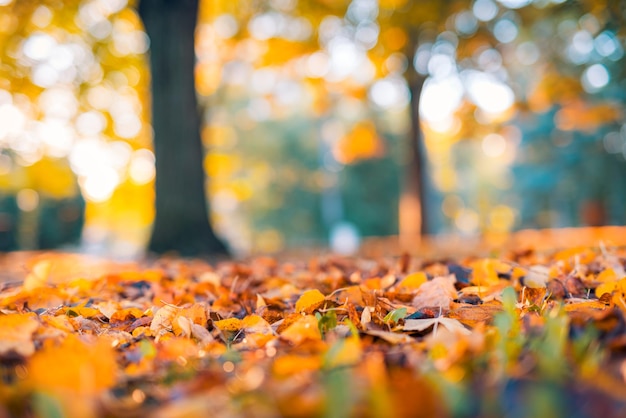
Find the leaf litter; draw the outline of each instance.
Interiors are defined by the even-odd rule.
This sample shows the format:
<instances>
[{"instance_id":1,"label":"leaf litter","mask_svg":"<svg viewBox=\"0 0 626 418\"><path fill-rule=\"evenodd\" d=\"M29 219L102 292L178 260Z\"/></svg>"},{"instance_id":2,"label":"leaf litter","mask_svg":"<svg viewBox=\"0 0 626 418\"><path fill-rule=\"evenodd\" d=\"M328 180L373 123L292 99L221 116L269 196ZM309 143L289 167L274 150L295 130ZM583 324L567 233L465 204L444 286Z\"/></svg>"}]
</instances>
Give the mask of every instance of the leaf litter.
<instances>
[{"instance_id":1,"label":"leaf litter","mask_svg":"<svg viewBox=\"0 0 626 418\"><path fill-rule=\"evenodd\" d=\"M295 417L340 416L369 417L500 416L514 408L517 416L626 416L626 254L620 248L581 248L546 254L529 251L507 254L500 259L422 260L408 256L375 260L330 256L282 263L270 257L213 265L193 260L163 259L151 265L136 266L91 277L48 278L57 256L53 254L34 263L23 282L0 291L0 416L44 416L93 417L125 416L184 417Z\"/></svg>"}]
</instances>

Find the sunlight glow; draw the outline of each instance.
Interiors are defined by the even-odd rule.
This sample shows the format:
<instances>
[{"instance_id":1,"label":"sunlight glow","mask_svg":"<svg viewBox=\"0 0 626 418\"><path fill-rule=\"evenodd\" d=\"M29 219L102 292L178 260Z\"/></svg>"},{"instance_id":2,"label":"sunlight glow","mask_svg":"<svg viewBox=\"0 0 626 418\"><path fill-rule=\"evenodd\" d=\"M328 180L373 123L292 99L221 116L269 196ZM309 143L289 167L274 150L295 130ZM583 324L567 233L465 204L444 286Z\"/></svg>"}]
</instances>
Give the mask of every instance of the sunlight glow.
<instances>
[{"instance_id":1,"label":"sunlight glow","mask_svg":"<svg viewBox=\"0 0 626 418\"><path fill-rule=\"evenodd\" d=\"M30 36L24 43L22 48L25 56L35 61L42 61L49 57L53 49L56 45L56 41L48 34L37 32Z\"/></svg>"},{"instance_id":2,"label":"sunlight glow","mask_svg":"<svg viewBox=\"0 0 626 418\"><path fill-rule=\"evenodd\" d=\"M506 7L512 9L517 9L526 6L531 3L532 3L533 0L499 0L497 1Z\"/></svg>"},{"instance_id":3,"label":"sunlight glow","mask_svg":"<svg viewBox=\"0 0 626 418\"><path fill-rule=\"evenodd\" d=\"M503 112L512 106L514 102L514 94L510 87L489 74L476 71L468 71L464 74L470 100L487 113L495 114Z\"/></svg>"},{"instance_id":4,"label":"sunlight glow","mask_svg":"<svg viewBox=\"0 0 626 418\"><path fill-rule=\"evenodd\" d=\"M597 91L601 89L607 85L610 80L610 76L605 66L601 64L594 64L585 71L582 76L582 84L584 89L588 92L592 93Z\"/></svg>"},{"instance_id":5,"label":"sunlight glow","mask_svg":"<svg viewBox=\"0 0 626 418\"><path fill-rule=\"evenodd\" d=\"M94 202L103 202L109 199L120 182L119 174L111 167L101 165L96 169L92 171L89 175L80 181L80 184L87 199Z\"/></svg>"},{"instance_id":6,"label":"sunlight glow","mask_svg":"<svg viewBox=\"0 0 626 418\"><path fill-rule=\"evenodd\" d=\"M60 120L50 119L37 124L36 132L38 137L43 143L45 147L47 155L57 158L67 157L71 150L76 136L71 126Z\"/></svg>"},{"instance_id":7,"label":"sunlight glow","mask_svg":"<svg viewBox=\"0 0 626 418\"><path fill-rule=\"evenodd\" d=\"M482 149L485 155L489 157L496 158L502 156L506 150L506 140L501 135L493 133L488 135L483 138L482 145Z\"/></svg>"},{"instance_id":8,"label":"sunlight glow","mask_svg":"<svg viewBox=\"0 0 626 418\"><path fill-rule=\"evenodd\" d=\"M397 77L389 77L375 82L369 92L370 99L379 107L383 109L400 109L405 107L409 102L410 94L408 88L404 79Z\"/></svg>"},{"instance_id":9,"label":"sunlight glow","mask_svg":"<svg viewBox=\"0 0 626 418\"><path fill-rule=\"evenodd\" d=\"M39 204L39 195L36 190L30 189L21 189L17 194L16 198L18 207L22 211L26 212L30 212L36 209Z\"/></svg>"},{"instance_id":10,"label":"sunlight glow","mask_svg":"<svg viewBox=\"0 0 626 418\"><path fill-rule=\"evenodd\" d=\"M0 143L9 137L20 133L24 128L26 119L23 113L16 107L11 104L0 105Z\"/></svg>"},{"instance_id":11,"label":"sunlight glow","mask_svg":"<svg viewBox=\"0 0 626 418\"><path fill-rule=\"evenodd\" d=\"M505 18L498 20L493 29L493 33L497 40L503 43L509 43L516 39L518 35L519 31L518 27L512 20Z\"/></svg>"},{"instance_id":12,"label":"sunlight glow","mask_svg":"<svg viewBox=\"0 0 626 418\"><path fill-rule=\"evenodd\" d=\"M133 152L129 167L129 174L132 181L138 185L146 184L153 180L155 176L155 158L153 153L147 149L140 149Z\"/></svg>"},{"instance_id":13,"label":"sunlight glow","mask_svg":"<svg viewBox=\"0 0 626 418\"><path fill-rule=\"evenodd\" d=\"M498 7L494 1L490 0L476 0L473 5L472 11L478 20L485 21L485 22L494 19L498 12Z\"/></svg>"},{"instance_id":14,"label":"sunlight glow","mask_svg":"<svg viewBox=\"0 0 626 418\"><path fill-rule=\"evenodd\" d=\"M442 122L450 119L461 103L463 96L464 89L461 80L456 76L451 76L441 80L431 79L427 80L423 89L420 106L420 114L427 122Z\"/></svg>"}]
</instances>

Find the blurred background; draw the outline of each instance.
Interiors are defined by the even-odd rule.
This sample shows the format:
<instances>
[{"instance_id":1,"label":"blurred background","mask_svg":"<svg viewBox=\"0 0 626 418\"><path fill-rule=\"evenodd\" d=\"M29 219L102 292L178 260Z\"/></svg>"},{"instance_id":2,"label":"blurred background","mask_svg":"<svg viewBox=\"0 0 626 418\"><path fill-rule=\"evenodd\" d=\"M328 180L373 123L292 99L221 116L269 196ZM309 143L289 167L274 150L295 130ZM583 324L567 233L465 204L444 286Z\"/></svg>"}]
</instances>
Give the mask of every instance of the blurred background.
<instances>
[{"instance_id":1,"label":"blurred background","mask_svg":"<svg viewBox=\"0 0 626 418\"><path fill-rule=\"evenodd\" d=\"M352 252L365 236L451 234L471 237L531 228L626 224L626 82L624 2L620 0L242 0L200 0L197 28L195 79L202 117L201 131L205 152L206 194L215 231L236 255L329 245L341 252ZM122 0L0 0L0 251L56 247L128 258L144 253L154 217L155 160L150 122L149 41L137 11L137 2Z\"/></svg>"}]
</instances>

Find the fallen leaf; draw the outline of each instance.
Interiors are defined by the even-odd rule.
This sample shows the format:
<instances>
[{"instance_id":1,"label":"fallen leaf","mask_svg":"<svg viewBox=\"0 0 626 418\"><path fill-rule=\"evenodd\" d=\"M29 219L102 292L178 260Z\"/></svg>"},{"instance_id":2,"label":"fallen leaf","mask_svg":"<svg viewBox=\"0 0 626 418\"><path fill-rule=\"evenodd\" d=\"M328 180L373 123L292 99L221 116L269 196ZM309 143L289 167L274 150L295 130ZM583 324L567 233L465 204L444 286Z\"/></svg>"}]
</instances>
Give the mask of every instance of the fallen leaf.
<instances>
[{"instance_id":1,"label":"fallen leaf","mask_svg":"<svg viewBox=\"0 0 626 418\"><path fill-rule=\"evenodd\" d=\"M427 282L420 286L415 297L412 302L414 308L418 310L427 307L437 307L449 310L451 302L457 297L457 292L454 286L456 279L452 274L447 276L441 276Z\"/></svg>"},{"instance_id":2,"label":"fallen leaf","mask_svg":"<svg viewBox=\"0 0 626 418\"><path fill-rule=\"evenodd\" d=\"M318 327L317 319L311 315L306 315L293 323L283 331L280 335L281 338L290 342L293 344L298 345L307 340L321 340L321 334Z\"/></svg>"},{"instance_id":3,"label":"fallen leaf","mask_svg":"<svg viewBox=\"0 0 626 418\"><path fill-rule=\"evenodd\" d=\"M298 314L304 312L309 313L323 303L325 297L319 290L315 289L311 289L304 292L300 297L296 303L295 310Z\"/></svg>"},{"instance_id":4,"label":"fallen leaf","mask_svg":"<svg viewBox=\"0 0 626 418\"><path fill-rule=\"evenodd\" d=\"M38 329L40 324L35 314L10 314L6 315L0 315L0 355L6 354L12 351L23 356L29 356L34 353L35 347L32 338L34 332Z\"/></svg>"},{"instance_id":5,"label":"fallen leaf","mask_svg":"<svg viewBox=\"0 0 626 418\"><path fill-rule=\"evenodd\" d=\"M429 280L424 272L416 272L408 275L398 284L398 289L415 290L417 289Z\"/></svg>"},{"instance_id":6,"label":"fallen leaf","mask_svg":"<svg viewBox=\"0 0 626 418\"><path fill-rule=\"evenodd\" d=\"M33 267L31 272L27 276L24 280L23 288L27 291L32 291L41 288L47 284L52 264L51 260L43 260L36 263Z\"/></svg>"},{"instance_id":7,"label":"fallen leaf","mask_svg":"<svg viewBox=\"0 0 626 418\"><path fill-rule=\"evenodd\" d=\"M362 357L362 345L360 339L357 337L350 337L340 340L331 347L326 355L325 360L326 367L331 368L350 366L359 363Z\"/></svg>"},{"instance_id":8,"label":"fallen leaf","mask_svg":"<svg viewBox=\"0 0 626 418\"><path fill-rule=\"evenodd\" d=\"M96 340L92 343L85 343L76 336L70 335L57 345L52 341L48 341L41 350L33 355L28 362L29 380L34 387L40 390L54 392L58 390L68 390L78 395L86 396L95 395L113 386L116 382L117 366L114 352L110 344L104 340Z\"/></svg>"},{"instance_id":9,"label":"fallen leaf","mask_svg":"<svg viewBox=\"0 0 626 418\"><path fill-rule=\"evenodd\" d=\"M173 321L177 313L179 308L175 306L171 305L165 305L157 310L155 313L150 326L150 330L156 335L163 334L163 333L172 331L173 325Z\"/></svg>"},{"instance_id":10,"label":"fallen leaf","mask_svg":"<svg viewBox=\"0 0 626 418\"><path fill-rule=\"evenodd\" d=\"M244 324L240 319L236 318L230 318L222 320L212 322L215 327L222 331L238 331L242 328Z\"/></svg>"},{"instance_id":11,"label":"fallen leaf","mask_svg":"<svg viewBox=\"0 0 626 418\"><path fill-rule=\"evenodd\" d=\"M432 326L435 328L440 325L452 332L458 332L467 335L472 334L459 320L443 317L436 317L438 318L414 319L407 319L402 327L404 331L424 331Z\"/></svg>"},{"instance_id":12,"label":"fallen leaf","mask_svg":"<svg viewBox=\"0 0 626 418\"><path fill-rule=\"evenodd\" d=\"M191 335L202 343L207 344L215 340L214 339L208 330L204 327L200 325L191 323Z\"/></svg>"},{"instance_id":13,"label":"fallen leaf","mask_svg":"<svg viewBox=\"0 0 626 418\"><path fill-rule=\"evenodd\" d=\"M373 336L380 338L385 341L395 345L395 344L399 344L410 343L414 341L411 337L405 334L375 329L367 329L362 333Z\"/></svg>"}]
</instances>

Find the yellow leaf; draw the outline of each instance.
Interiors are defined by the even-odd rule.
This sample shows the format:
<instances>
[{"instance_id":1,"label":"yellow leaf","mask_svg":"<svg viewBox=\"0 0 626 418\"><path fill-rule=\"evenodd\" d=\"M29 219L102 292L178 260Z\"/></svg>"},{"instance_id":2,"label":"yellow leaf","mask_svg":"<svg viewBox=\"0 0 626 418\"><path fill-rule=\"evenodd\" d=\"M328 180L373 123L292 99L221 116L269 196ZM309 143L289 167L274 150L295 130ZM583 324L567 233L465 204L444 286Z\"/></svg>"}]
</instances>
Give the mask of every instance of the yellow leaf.
<instances>
[{"instance_id":1,"label":"yellow leaf","mask_svg":"<svg viewBox=\"0 0 626 418\"><path fill-rule=\"evenodd\" d=\"M86 307L84 303L80 305L73 307L65 307L62 312L69 316L81 316L85 318L91 318L101 314L100 310L90 307Z\"/></svg>"},{"instance_id":2,"label":"yellow leaf","mask_svg":"<svg viewBox=\"0 0 626 418\"><path fill-rule=\"evenodd\" d=\"M192 323L189 319L183 316L177 316L173 324L173 331L175 335L180 336L187 337L191 337L192 331L191 327Z\"/></svg>"},{"instance_id":3,"label":"yellow leaf","mask_svg":"<svg viewBox=\"0 0 626 418\"><path fill-rule=\"evenodd\" d=\"M273 332L270 324L266 320L261 317L257 315L247 315L242 321L243 329L248 333L271 334Z\"/></svg>"},{"instance_id":4,"label":"yellow leaf","mask_svg":"<svg viewBox=\"0 0 626 418\"><path fill-rule=\"evenodd\" d=\"M23 287L27 291L31 291L45 286L48 281L48 279L52 264L50 260L42 260L37 263L33 266L32 270L27 276L24 281Z\"/></svg>"},{"instance_id":5,"label":"yellow leaf","mask_svg":"<svg viewBox=\"0 0 626 418\"><path fill-rule=\"evenodd\" d=\"M311 311L323 302L325 299L324 295L317 289L312 289L304 292L300 297L296 303L295 307L295 311L298 313L309 311Z\"/></svg>"},{"instance_id":6,"label":"yellow leaf","mask_svg":"<svg viewBox=\"0 0 626 418\"><path fill-rule=\"evenodd\" d=\"M299 373L318 370L320 369L322 363L321 359L317 356L286 355L276 359L273 365L273 372L279 377L287 377Z\"/></svg>"},{"instance_id":7,"label":"yellow leaf","mask_svg":"<svg viewBox=\"0 0 626 418\"><path fill-rule=\"evenodd\" d=\"M408 275L399 283L398 287L408 289L416 289L420 287L424 283L428 281L426 274L423 272L416 272Z\"/></svg>"},{"instance_id":8,"label":"yellow leaf","mask_svg":"<svg viewBox=\"0 0 626 418\"><path fill-rule=\"evenodd\" d=\"M598 298L599 298L604 294L608 293L609 294L616 290L618 282L614 281L609 281L611 282L606 282L601 284L596 288L595 293Z\"/></svg>"},{"instance_id":9,"label":"yellow leaf","mask_svg":"<svg viewBox=\"0 0 626 418\"><path fill-rule=\"evenodd\" d=\"M267 307L267 305L264 299L261 295L257 294L256 306L256 310L258 313L260 309Z\"/></svg>"},{"instance_id":10,"label":"yellow leaf","mask_svg":"<svg viewBox=\"0 0 626 418\"><path fill-rule=\"evenodd\" d=\"M568 268L572 268L576 263L584 264L588 264L595 258L595 254L592 250L588 248L578 247L579 248L574 248L563 250L557 253L552 258L557 261L563 261Z\"/></svg>"},{"instance_id":11,"label":"yellow leaf","mask_svg":"<svg viewBox=\"0 0 626 418\"><path fill-rule=\"evenodd\" d=\"M301 343L306 340L320 340L321 336L316 318L311 315L306 315L292 324L282 332L281 337L286 340L296 345Z\"/></svg>"},{"instance_id":12,"label":"yellow leaf","mask_svg":"<svg viewBox=\"0 0 626 418\"><path fill-rule=\"evenodd\" d=\"M199 348L195 342L187 338L179 338L174 337L160 341L160 348L158 351L157 358L170 361L180 361L188 358L195 357L198 355Z\"/></svg>"},{"instance_id":13,"label":"yellow leaf","mask_svg":"<svg viewBox=\"0 0 626 418\"><path fill-rule=\"evenodd\" d=\"M199 303L195 303L195 304L188 308L184 308L179 311L178 315L183 316L189 319L192 323L200 325L205 326L207 322L207 318L206 309L204 305Z\"/></svg>"},{"instance_id":14,"label":"yellow leaf","mask_svg":"<svg viewBox=\"0 0 626 418\"><path fill-rule=\"evenodd\" d=\"M354 365L360 362L362 355L362 348L360 339L355 337L349 337L342 341L337 343L338 345L331 348L327 360L327 366L331 368Z\"/></svg>"},{"instance_id":15,"label":"yellow leaf","mask_svg":"<svg viewBox=\"0 0 626 418\"><path fill-rule=\"evenodd\" d=\"M471 282L478 286L488 286L496 284L499 282L498 273L508 272L511 268L506 264L494 259L482 259L471 263L472 275Z\"/></svg>"},{"instance_id":16,"label":"yellow leaf","mask_svg":"<svg viewBox=\"0 0 626 418\"><path fill-rule=\"evenodd\" d=\"M222 331L239 331L243 327L243 323L240 319L236 318L230 318L222 320L213 322L213 325L217 328Z\"/></svg>"},{"instance_id":17,"label":"yellow leaf","mask_svg":"<svg viewBox=\"0 0 626 418\"><path fill-rule=\"evenodd\" d=\"M56 316L50 316L46 315L41 317L44 323L48 324L55 328L68 332L74 332L75 330L73 326L68 317L64 315Z\"/></svg>"},{"instance_id":18,"label":"yellow leaf","mask_svg":"<svg viewBox=\"0 0 626 418\"><path fill-rule=\"evenodd\" d=\"M35 348L32 339L32 335L39 327L39 322L35 314L10 314L6 315L0 315L0 354L5 354L13 350L18 354L24 356L29 356L33 354Z\"/></svg>"},{"instance_id":19,"label":"yellow leaf","mask_svg":"<svg viewBox=\"0 0 626 418\"><path fill-rule=\"evenodd\" d=\"M140 318L144 316L144 312L137 308L127 308L118 310L112 314L110 318L111 322L120 322L135 318ZM102 308L100 305L99 309L102 313Z\"/></svg>"},{"instance_id":20,"label":"yellow leaf","mask_svg":"<svg viewBox=\"0 0 626 418\"><path fill-rule=\"evenodd\" d=\"M603 270L596 278L597 281L604 282L604 283L609 282L616 281L619 279L616 274L614 270L610 268Z\"/></svg>"},{"instance_id":21,"label":"yellow leaf","mask_svg":"<svg viewBox=\"0 0 626 418\"><path fill-rule=\"evenodd\" d=\"M74 335L69 335L61 344L57 345L51 343L45 344L42 350L33 355L28 363L29 377L32 385L38 390L51 391L69 391L81 395L95 395L104 390L112 387L115 383L117 365L114 352L110 344L101 339L93 344L86 344Z\"/></svg>"}]
</instances>

